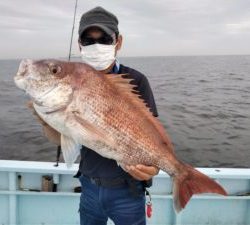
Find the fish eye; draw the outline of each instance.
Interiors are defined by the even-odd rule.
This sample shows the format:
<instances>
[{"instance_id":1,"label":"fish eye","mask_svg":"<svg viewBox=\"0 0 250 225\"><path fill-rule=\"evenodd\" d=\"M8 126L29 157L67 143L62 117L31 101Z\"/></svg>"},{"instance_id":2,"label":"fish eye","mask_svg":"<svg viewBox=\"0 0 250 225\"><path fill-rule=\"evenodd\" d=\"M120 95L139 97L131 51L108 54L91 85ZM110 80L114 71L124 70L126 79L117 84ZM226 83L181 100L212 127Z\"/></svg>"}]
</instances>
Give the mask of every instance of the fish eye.
<instances>
[{"instance_id":1,"label":"fish eye","mask_svg":"<svg viewBox=\"0 0 250 225\"><path fill-rule=\"evenodd\" d=\"M53 74L57 74L61 72L61 67L57 65L51 65L49 68L51 73Z\"/></svg>"}]
</instances>

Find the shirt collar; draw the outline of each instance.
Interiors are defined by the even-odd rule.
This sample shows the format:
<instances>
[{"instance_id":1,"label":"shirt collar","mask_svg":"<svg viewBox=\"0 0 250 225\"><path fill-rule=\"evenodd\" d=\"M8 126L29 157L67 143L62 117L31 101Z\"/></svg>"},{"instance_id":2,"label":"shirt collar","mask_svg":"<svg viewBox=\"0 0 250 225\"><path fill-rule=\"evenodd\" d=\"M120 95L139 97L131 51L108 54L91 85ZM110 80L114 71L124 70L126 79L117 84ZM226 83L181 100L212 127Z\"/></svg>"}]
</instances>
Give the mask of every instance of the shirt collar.
<instances>
[{"instance_id":1,"label":"shirt collar","mask_svg":"<svg viewBox=\"0 0 250 225\"><path fill-rule=\"evenodd\" d=\"M111 73L113 73L117 74L118 73L120 68L120 64L118 60L119 59L115 59L115 63L111 71Z\"/></svg>"}]
</instances>

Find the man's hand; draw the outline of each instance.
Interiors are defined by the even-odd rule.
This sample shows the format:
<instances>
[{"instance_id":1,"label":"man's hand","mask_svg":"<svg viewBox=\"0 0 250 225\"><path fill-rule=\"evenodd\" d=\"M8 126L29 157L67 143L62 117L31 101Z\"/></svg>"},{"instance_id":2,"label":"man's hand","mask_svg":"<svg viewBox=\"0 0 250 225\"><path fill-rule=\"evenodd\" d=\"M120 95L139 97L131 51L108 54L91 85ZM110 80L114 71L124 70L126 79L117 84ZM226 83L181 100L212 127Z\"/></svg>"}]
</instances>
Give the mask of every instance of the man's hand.
<instances>
[{"instance_id":1,"label":"man's hand","mask_svg":"<svg viewBox=\"0 0 250 225\"><path fill-rule=\"evenodd\" d=\"M44 134L48 139L51 142L57 145L60 145L60 140L61 134L46 123L36 112L34 108L33 103L34 102L30 101L26 104L32 111L33 115L35 115L39 123L42 125Z\"/></svg>"},{"instance_id":2,"label":"man's hand","mask_svg":"<svg viewBox=\"0 0 250 225\"><path fill-rule=\"evenodd\" d=\"M147 180L151 179L151 178L159 173L159 169L157 167L153 166L148 166L140 164L139 164L135 166L124 165L126 166L122 167L132 176L136 179L141 181L143 180Z\"/></svg>"}]
</instances>

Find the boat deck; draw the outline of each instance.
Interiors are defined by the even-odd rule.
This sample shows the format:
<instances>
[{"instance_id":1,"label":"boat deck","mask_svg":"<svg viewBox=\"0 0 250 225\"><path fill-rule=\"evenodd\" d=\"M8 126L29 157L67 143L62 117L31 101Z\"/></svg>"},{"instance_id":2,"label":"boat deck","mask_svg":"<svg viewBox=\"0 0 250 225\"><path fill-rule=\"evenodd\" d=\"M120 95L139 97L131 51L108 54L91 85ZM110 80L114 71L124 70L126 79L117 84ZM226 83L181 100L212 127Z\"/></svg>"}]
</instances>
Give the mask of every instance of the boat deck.
<instances>
[{"instance_id":1,"label":"boat deck","mask_svg":"<svg viewBox=\"0 0 250 225\"><path fill-rule=\"evenodd\" d=\"M73 177L77 170L79 165L75 163L72 168L68 169L64 163L59 163L58 167L53 166L56 163L48 162L18 161L9 160L0 160L0 225L79 225L79 213L78 213L80 193L75 193L74 188L80 185L78 179ZM250 225L250 169L210 168L196 168L200 171L206 174L221 184L228 192L229 196L223 196L208 194L193 196L186 208L181 213L176 214L173 208L172 199L172 185L170 177L165 173L161 171L153 180L153 187L149 188L152 195L153 207L153 216L148 220L147 224L158 225L173 225L177 224L190 225ZM44 175L52 176L54 184L57 184L57 192L51 192L41 191L42 179ZM22 190L17 179L22 176ZM107 224L113 224L110 220ZM30 192L28 189L34 189Z\"/></svg>"}]
</instances>

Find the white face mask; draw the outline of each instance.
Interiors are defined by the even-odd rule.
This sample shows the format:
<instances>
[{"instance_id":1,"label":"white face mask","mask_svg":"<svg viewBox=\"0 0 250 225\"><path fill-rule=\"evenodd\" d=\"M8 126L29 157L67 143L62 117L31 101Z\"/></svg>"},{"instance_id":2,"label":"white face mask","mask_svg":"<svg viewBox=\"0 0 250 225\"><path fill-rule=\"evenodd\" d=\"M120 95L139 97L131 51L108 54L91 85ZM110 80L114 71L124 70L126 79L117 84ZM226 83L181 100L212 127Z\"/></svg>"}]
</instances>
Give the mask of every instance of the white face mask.
<instances>
[{"instance_id":1,"label":"white face mask","mask_svg":"<svg viewBox=\"0 0 250 225\"><path fill-rule=\"evenodd\" d=\"M95 43L97 44L94 44L86 46L81 46L81 55L83 62L91 66L97 70L104 70L108 68L115 60L115 49L116 45L109 45L101 44Z\"/></svg>"}]
</instances>

